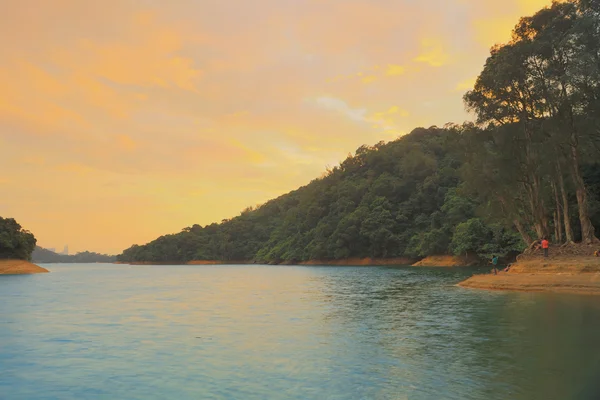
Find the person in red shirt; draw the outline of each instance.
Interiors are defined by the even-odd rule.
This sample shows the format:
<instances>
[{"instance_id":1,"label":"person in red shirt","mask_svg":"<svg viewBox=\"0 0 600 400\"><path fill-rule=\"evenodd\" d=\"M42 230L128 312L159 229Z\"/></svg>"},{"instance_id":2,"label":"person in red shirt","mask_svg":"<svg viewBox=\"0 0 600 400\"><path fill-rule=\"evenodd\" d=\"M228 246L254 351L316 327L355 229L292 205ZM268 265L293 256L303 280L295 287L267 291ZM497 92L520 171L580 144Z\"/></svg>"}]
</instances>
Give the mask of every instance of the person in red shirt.
<instances>
[{"instance_id":1,"label":"person in red shirt","mask_svg":"<svg viewBox=\"0 0 600 400\"><path fill-rule=\"evenodd\" d=\"M541 241L542 249L543 249L544 257L548 257L549 241L545 238Z\"/></svg>"}]
</instances>

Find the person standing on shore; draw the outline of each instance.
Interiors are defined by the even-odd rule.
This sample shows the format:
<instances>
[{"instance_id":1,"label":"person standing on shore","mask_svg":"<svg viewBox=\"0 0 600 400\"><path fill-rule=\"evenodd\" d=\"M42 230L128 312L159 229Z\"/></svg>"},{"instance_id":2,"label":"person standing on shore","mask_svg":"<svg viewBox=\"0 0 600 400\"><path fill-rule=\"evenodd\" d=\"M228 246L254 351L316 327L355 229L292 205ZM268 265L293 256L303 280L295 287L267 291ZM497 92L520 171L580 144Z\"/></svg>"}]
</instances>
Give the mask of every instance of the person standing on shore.
<instances>
[{"instance_id":1,"label":"person standing on shore","mask_svg":"<svg viewBox=\"0 0 600 400\"><path fill-rule=\"evenodd\" d=\"M493 266L493 270L495 275L497 275L497 268L498 258L495 254L494 256L493 254L491 262Z\"/></svg>"},{"instance_id":2,"label":"person standing on shore","mask_svg":"<svg viewBox=\"0 0 600 400\"><path fill-rule=\"evenodd\" d=\"M543 251L544 257L548 257L549 245L549 241L545 238L543 238L541 242L542 247Z\"/></svg>"}]
</instances>

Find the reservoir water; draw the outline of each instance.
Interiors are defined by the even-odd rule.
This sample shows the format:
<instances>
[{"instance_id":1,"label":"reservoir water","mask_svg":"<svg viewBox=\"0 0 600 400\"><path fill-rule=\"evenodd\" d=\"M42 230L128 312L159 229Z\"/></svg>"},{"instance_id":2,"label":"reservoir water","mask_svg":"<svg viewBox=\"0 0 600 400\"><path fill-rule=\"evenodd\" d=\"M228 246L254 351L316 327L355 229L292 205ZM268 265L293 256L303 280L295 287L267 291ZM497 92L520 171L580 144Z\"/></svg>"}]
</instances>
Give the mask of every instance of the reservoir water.
<instances>
[{"instance_id":1,"label":"reservoir water","mask_svg":"<svg viewBox=\"0 0 600 400\"><path fill-rule=\"evenodd\" d=\"M46 265L51 274L0 277L0 400L27 399L377 399L411 400L430 399L539 400L600 399L600 298L586 296L475 291L455 287L456 283L473 273L472 269L444 269L371 267L190 266L59 265Z\"/></svg>"}]
</instances>

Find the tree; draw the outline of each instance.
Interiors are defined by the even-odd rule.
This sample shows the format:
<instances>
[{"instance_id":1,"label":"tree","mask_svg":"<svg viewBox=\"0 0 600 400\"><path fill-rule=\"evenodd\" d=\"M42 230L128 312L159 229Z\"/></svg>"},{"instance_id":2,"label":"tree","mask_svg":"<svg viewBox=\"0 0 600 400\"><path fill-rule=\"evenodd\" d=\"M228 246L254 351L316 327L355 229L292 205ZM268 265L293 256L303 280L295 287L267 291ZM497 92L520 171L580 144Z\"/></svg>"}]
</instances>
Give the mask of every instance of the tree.
<instances>
[{"instance_id":1,"label":"tree","mask_svg":"<svg viewBox=\"0 0 600 400\"><path fill-rule=\"evenodd\" d=\"M23 229L13 218L4 218L0 217L0 258L7 259L17 259L30 260L32 252L35 248L37 242L33 234L28 231Z\"/></svg>"},{"instance_id":2,"label":"tree","mask_svg":"<svg viewBox=\"0 0 600 400\"><path fill-rule=\"evenodd\" d=\"M523 18L515 28L511 42L494 48L473 90L464 95L467 107L477 113L479 124L491 130L509 135L516 146L510 154L515 158L513 165L514 178L506 182L515 194L522 192L526 199L530 218L538 237L549 236L551 218L558 236L564 222L567 241L573 240L563 165L567 165L568 175L575 191L582 240L587 243L597 242L590 216L588 193L581 172L582 161L581 148L598 147L598 136L592 134L597 112L599 83L598 77L600 44L598 32L598 20L590 5L573 2L556 3L530 17ZM553 212L548 204L553 202L556 206ZM559 209L563 210L562 224L559 216ZM557 199L560 188L562 204Z\"/></svg>"}]
</instances>

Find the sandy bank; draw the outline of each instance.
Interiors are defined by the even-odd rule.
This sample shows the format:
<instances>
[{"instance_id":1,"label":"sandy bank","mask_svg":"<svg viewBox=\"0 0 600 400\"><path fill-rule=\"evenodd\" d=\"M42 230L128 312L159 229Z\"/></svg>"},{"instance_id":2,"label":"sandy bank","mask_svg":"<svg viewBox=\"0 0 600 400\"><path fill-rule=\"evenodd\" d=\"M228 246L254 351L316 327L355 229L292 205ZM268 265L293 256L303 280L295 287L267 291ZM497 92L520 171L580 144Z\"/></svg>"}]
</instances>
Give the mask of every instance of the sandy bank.
<instances>
[{"instance_id":1,"label":"sandy bank","mask_svg":"<svg viewBox=\"0 0 600 400\"><path fill-rule=\"evenodd\" d=\"M516 291L543 292L558 292L600 295L600 258L592 257L532 259L520 261L513 266L508 273L476 275L458 284L459 286L478 289Z\"/></svg>"},{"instance_id":2,"label":"sandy bank","mask_svg":"<svg viewBox=\"0 0 600 400\"><path fill-rule=\"evenodd\" d=\"M46 273L50 272L44 268L38 266L27 261L21 260L0 260L0 275L26 274Z\"/></svg>"},{"instance_id":3,"label":"sandy bank","mask_svg":"<svg viewBox=\"0 0 600 400\"><path fill-rule=\"evenodd\" d=\"M429 256L418 262L412 265L418 267L445 267L472 266L477 265L481 262L477 259L468 257L446 256Z\"/></svg>"}]
</instances>

